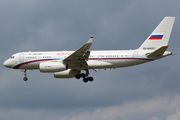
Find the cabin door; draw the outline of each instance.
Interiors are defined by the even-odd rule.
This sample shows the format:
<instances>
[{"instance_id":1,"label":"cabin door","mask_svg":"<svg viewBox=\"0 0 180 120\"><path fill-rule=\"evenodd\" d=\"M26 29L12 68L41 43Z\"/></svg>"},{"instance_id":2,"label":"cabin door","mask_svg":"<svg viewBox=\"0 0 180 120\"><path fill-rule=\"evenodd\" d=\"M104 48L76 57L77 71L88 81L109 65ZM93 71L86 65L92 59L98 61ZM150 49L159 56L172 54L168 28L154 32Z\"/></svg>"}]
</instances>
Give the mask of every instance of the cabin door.
<instances>
[{"instance_id":1,"label":"cabin door","mask_svg":"<svg viewBox=\"0 0 180 120\"><path fill-rule=\"evenodd\" d=\"M20 55L19 59L20 63L24 62L24 54L20 54Z\"/></svg>"}]
</instances>

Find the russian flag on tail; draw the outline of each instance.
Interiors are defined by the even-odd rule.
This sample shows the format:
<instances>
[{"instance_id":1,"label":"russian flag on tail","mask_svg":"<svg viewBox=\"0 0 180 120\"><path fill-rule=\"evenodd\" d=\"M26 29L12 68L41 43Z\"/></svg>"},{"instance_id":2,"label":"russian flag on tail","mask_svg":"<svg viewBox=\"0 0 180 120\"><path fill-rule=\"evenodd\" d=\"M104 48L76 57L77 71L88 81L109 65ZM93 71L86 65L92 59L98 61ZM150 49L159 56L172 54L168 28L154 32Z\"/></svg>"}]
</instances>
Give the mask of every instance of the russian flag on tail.
<instances>
[{"instance_id":1,"label":"russian flag on tail","mask_svg":"<svg viewBox=\"0 0 180 120\"><path fill-rule=\"evenodd\" d=\"M149 40L161 40L162 39L164 35L162 34L154 34L156 35L151 35L149 38Z\"/></svg>"}]
</instances>

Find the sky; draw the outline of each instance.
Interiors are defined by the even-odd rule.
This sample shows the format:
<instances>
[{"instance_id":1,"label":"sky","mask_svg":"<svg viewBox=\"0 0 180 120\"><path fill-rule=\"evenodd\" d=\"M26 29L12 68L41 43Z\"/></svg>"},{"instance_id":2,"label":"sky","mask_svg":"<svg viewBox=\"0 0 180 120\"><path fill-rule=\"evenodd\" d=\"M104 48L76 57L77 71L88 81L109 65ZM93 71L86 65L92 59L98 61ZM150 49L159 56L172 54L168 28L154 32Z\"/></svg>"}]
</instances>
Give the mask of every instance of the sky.
<instances>
[{"instance_id":1,"label":"sky","mask_svg":"<svg viewBox=\"0 0 180 120\"><path fill-rule=\"evenodd\" d=\"M0 37L1 41L0 48L0 77L0 120L30 120L34 119L39 120L180 120L180 77L179 73L180 69L179 56L180 50L179 46L180 10L180 0L151 0L149 1L139 0L114 1L104 0L16 0L0 0ZM94 39L90 50L126 50L138 48L165 16L172 16L176 17L169 44L168 50L176 54L162 59L132 67L114 69L112 70L99 70L96 72L90 69L90 75L94 77L94 82L85 83L81 80L76 80L75 78L67 79L55 79L52 73L45 74L41 73L37 70L31 71L27 71L28 81L23 81L23 73L19 70L8 69L3 66L3 62L15 53L25 51L50 51L75 50L88 41L90 35L94 35Z\"/></svg>"}]
</instances>

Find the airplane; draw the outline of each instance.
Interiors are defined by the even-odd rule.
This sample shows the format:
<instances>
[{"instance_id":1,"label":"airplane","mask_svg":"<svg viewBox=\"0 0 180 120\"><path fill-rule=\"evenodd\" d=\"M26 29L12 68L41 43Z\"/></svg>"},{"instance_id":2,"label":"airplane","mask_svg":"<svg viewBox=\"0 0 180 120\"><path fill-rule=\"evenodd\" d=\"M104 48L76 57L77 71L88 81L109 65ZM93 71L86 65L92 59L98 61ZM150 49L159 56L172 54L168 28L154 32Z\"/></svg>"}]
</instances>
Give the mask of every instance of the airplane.
<instances>
[{"instance_id":1,"label":"airplane","mask_svg":"<svg viewBox=\"0 0 180 120\"><path fill-rule=\"evenodd\" d=\"M58 51L36 52L21 52L14 54L2 64L6 67L14 69L21 69L24 74L23 80L26 81L28 80L26 72L29 70L35 70L39 69L43 73L54 73L54 78L71 78L75 77L77 79L83 78L84 83L95 80L93 77L89 76L89 69L97 70L98 69L108 69L126 67L137 65L148 62L156 60L167 56L172 55L172 52L166 51L174 22L176 17L165 17L149 36L138 49L130 50L103 50L97 51L90 50L93 40L93 36L91 36L87 43L83 45L75 51ZM82 72L84 69L85 73Z\"/></svg>"}]
</instances>

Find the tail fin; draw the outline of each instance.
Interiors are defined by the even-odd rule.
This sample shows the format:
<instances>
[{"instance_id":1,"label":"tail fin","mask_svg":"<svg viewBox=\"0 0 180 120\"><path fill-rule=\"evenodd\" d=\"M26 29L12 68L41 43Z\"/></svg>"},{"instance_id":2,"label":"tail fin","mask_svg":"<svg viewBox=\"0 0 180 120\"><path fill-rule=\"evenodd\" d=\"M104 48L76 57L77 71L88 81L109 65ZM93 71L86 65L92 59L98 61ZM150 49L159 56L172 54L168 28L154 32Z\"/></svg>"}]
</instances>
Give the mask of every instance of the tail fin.
<instances>
[{"instance_id":1,"label":"tail fin","mask_svg":"<svg viewBox=\"0 0 180 120\"><path fill-rule=\"evenodd\" d=\"M165 17L161 22L151 34L144 42L139 48L139 50L156 50L164 46L168 46L169 39L171 34L172 29L175 19L175 17Z\"/></svg>"}]
</instances>

